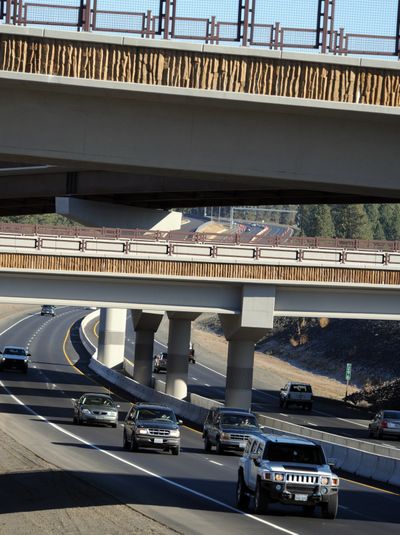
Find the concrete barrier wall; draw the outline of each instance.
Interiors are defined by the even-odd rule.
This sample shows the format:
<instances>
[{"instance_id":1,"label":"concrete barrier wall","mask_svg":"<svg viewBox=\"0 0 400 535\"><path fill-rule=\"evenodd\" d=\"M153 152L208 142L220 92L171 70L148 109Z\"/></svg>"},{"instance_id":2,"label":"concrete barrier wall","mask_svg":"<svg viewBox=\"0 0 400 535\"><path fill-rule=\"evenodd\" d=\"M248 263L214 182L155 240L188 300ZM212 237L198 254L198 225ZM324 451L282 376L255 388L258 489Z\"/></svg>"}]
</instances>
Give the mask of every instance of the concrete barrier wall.
<instances>
[{"instance_id":1,"label":"concrete barrier wall","mask_svg":"<svg viewBox=\"0 0 400 535\"><path fill-rule=\"evenodd\" d=\"M344 471L375 480L400 486L400 451L328 433L322 432L258 414L259 423L273 433L306 437L322 446L327 457L336 459L336 466ZM223 406L223 404L195 394L190 394L190 402L179 400L164 393L165 387L165 381L155 380L155 389L143 385L124 375L103 365L97 361L97 350L88 339L85 330L88 324L99 315L99 311L95 311L82 320L80 328L81 340L86 349L93 355L89 366L93 371L108 381L129 393L136 398L147 402L165 404L171 407L179 417L202 426L208 411L213 406ZM375 451L365 451L369 448Z\"/></svg>"}]
</instances>

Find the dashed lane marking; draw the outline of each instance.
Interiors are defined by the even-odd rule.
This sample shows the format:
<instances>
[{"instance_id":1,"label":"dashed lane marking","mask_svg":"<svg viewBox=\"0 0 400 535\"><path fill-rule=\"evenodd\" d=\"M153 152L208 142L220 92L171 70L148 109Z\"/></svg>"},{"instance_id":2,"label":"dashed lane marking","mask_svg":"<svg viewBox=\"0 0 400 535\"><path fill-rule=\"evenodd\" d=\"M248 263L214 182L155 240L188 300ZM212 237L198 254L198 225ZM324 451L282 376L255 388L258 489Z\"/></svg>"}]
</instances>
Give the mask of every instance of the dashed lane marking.
<instances>
[{"instance_id":1,"label":"dashed lane marking","mask_svg":"<svg viewBox=\"0 0 400 535\"><path fill-rule=\"evenodd\" d=\"M209 461L210 463L220 466L224 466L223 464L216 461L210 460Z\"/></svg>"}]
</instances>

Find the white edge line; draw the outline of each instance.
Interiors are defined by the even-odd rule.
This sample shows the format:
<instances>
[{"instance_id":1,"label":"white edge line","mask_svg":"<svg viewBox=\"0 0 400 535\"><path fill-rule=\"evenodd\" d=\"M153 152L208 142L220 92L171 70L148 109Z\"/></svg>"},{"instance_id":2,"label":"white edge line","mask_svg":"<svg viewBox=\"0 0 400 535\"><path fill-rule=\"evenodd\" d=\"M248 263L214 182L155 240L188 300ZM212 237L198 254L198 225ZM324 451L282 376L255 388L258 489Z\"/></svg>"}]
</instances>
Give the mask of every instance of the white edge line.
<instances>
[{"instance_id":1,"label":"white edge line","mask_svg":"<svg viewBox=\"0 0 400 535\"><path fill-rule=\"evenodd\" d=\"M139 466L93 444L51 422L44 417L37 413L9 391L1 380L0 384L15 402L22 406L29 412L37 417L58 431L97 451L152 477L195 496L218 505L224 509L226 509L266 525L289 535L300 535L297 533L289 530L245 512L217 499L208 496L198 491L189 488Z\"/></svg>"}]
</instances>

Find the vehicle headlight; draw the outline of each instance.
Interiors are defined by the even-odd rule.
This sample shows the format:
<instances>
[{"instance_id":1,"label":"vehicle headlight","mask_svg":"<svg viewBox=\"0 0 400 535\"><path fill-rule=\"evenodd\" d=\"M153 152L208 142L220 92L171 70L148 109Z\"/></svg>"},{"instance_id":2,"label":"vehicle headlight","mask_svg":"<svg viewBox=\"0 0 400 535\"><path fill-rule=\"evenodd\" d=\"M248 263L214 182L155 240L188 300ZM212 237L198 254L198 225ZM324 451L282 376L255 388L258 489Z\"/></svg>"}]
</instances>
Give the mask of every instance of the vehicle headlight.
<instances>
[{"instance_id":1,"label":"vehicle headlight","mask_svg":"<svg viewBox=\"0 0 400 535\"><path fill-rule=\"evenodd\" d=\"M230 438L230 434L228 433L222 433L221 435L221 439L225 440L229 440Z\"/></svg>"},{"instance_id":2,"label":"vehicle headlight","mask_svg":"<svg viewBox=\"0 0 400 535\"><path fill-rule=\"evenodd\" d=\"M91 414L91 411L89 409L85 408L83 410L82 408L82 413L85 414Z\"/></svg>"},{"instance_id":3,"label":"vehicle headlight","mask_svg":"<svg viewBox=\"0 0 400 535\"><path fill-rule=\"evenodd\" d=\"M329 483L329 478L327 477L322 477L321 480L321 484L324 485L328 485Z\"/></svg>"},{"instance_id":4,"label":"vehicle headlight","mask_svg":"<svg viewBox=\"0 0 400 535\"><path fill-rule=\"evenodd\" d=\"M26 358L24 359L24 363L28 363L28 360L30 359Z\"/></svg>"},{"instance_id":5,"label":"vehicle headlight","mask_svg":"<svg viewBox=\"0 0 400 535\"><path fill-rule=\"evenodd\" d=\"M138 428L137 431L138 434L145 435L149 434L149 429L147 428Z\"/></svg>"},{"instance_id":6,"label":"vehicle headlight","mask_svg":"<svg viewBox=\"0 0 400 535\"><path fill-rule=\"evenodd\" d=\"M340 481L338 477L337 476L333 476L335 477L332 477L332 485L337 486L339 486L339 481Z\"/></svg>"},{"instance_id":7,"label":"vehicle headlight","mask_svg":"<svg viewBox=\"0 0 400 535\"><path fill-rule=\"evenodd\" d=\"M174 429L170 431L170 436L173 437L180 437L180 430L178 429Z\"/></svg>"},{"instance_id":8,"label":"vehicle headlight","mask_svg":"<svg viewBox=\"0 0 400 535\"><path fill-rule=\"evenodd\" d=\"M274 480L276 481L283 482L284 480L284 475L279 473L276 473L274 476Z\"/></svg>"},{"instance_id":9,"label":"vehicle headlight","mask_svg":"<svg viewBox=\"0 0 400 535\"><path fill-rule=\"evenodd\" d=\"M265 480L271 480L272 478L272 474L269 472L263 472L262 474L262 478Z\"/></svg>"},{"instance_id":10,"label":"vehicle headlight","mask_svg":"<svg viewBox=\"0 0 400 535\"><path fill-rule=\"evenodd\" d=\"M1 358L2 362L3 362L7 359L4 357Z\"/></svg>"}]
</instances>

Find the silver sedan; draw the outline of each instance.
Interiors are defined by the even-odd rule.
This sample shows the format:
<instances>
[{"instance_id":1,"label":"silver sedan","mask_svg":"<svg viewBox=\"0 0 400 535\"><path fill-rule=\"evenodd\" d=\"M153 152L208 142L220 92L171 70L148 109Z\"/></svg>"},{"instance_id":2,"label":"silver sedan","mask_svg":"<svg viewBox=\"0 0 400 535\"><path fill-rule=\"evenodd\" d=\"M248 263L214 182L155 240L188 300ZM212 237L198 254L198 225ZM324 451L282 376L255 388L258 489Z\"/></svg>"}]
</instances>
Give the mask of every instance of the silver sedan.
<instances>
[{"instance_id":1,"label":"silver sedan","mask_svg":"<svg viewBox=\"0 0 400 535\"><path fill-rule=\"evenodd\" d=\"M111 397L105 394L97 393L85 393L78 400L72 399L74 408L73 423L78 424L88 423L105 424L110 425L115 428L118 423L118 411L119 405L115 404Z\"/></svg>"}]
</instances>

